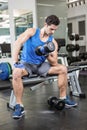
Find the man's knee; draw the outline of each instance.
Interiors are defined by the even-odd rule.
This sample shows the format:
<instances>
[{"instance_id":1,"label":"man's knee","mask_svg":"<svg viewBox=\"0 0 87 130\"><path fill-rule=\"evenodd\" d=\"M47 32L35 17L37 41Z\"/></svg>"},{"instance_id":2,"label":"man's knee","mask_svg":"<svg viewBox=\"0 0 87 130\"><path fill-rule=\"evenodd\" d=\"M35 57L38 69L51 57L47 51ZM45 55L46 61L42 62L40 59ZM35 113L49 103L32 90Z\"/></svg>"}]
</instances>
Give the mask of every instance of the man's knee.
<instances>
[{"instance_id":1,"label":"man's knee","mask_svg":"<svg viewBox=\"0 0 87 130\"><path fill-rule=\"evenodd\" d=\"M15 68L13 71L12 77L14 78L12 79L17 79L22 77L22 69L18 68Z\"/></svg>"},{"instance_id":2,"label":"man's knee","mask_svg":"<svg viewBox=\"0 0 87 130\"><path fill-rule=\"evenodd\" d=\"M67 67L63 65L61 65L61 72L67 75Z\"/></svg>"}]
</instances>

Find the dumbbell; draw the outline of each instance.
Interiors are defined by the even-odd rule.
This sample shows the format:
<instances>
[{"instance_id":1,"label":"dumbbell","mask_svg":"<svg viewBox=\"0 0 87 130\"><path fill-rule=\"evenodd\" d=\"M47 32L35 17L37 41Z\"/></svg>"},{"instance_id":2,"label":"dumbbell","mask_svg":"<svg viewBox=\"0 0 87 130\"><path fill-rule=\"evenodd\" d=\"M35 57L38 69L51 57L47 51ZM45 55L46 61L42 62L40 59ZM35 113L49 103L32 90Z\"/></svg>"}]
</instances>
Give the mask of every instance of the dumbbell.
<instances>
[{"instance_id":1,"label":"dumbbell","mask_svg":"<svg viewBox=\"0 0 87 130\"><path fill-rule=\"evenodd\" d=\"M36 47L35 52L38 56L47 55L55 50L55 48L54 43L50 42L45 43L44 45Z\"/></svg>"},{"instance_id":2,"label":"dumbbell","mask_svg":"<svg viewBox=\"0 0 87 130\"><path fill-rule=\"evenodd\" d=\"M72 42L73 40L78 41L80 38L78 34L73 34L75 35L71 34L69 37L69 38Z\"/></svg>"},{"instance_id":3,"label":"dumbbell","mask_svg":"<svg viewBox=\"0 0 87 130\"><path fill-rule=\"evenodd\" d=\"M79 51L80 47L78 44L72 45L74 44L67 44L66 47L66 49L68 52Z\"/></svg>"},{"instance_id":4,"label":"dumbbell","mask_svg":"<svg viewBox=\"0 0 87 130\"><path fill-rule=\"evenodd\" d=\"M50 96L47 101L49 106L52 107L56 108L58 110L63 110L65 106L65 104L64 100L61 100L54 96Z\"/></svg>"}]
</instances>

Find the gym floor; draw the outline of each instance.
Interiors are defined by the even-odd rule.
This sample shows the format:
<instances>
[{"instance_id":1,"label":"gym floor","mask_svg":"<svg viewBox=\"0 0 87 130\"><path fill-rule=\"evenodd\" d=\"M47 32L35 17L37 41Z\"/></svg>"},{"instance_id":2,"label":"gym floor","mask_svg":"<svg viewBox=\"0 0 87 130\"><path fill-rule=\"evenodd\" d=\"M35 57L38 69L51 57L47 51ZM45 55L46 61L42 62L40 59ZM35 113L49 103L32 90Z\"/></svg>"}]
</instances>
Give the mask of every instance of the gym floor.
<instances>
[{"instance_id":1,"label":"gym floor","mask_svg":"<svg viewBox=\"0 0 87 130\"><path fill-rule=\"evenodd\" d=\"M85 99L81 99L77 97L73 96L71 98L75 100L78 104L78 107L69 109L65 109L61 111L58 111L54 109L51 109L48 107L47 100L49 96L58 96L57 81L53 82L53 88L51 83L50 87L49 85L45 83L46 84L42 86L33 91L30 91L29 86L25 87L24 91L24 95L23 100L26 112L25 116L21 119L17 120L15 120L12 118L12 114L13 110L7 108L7 102L9 102L10 92L12 90L8 89L0 90L0 130L87 130L87 98ZM82 90L83 91L84 91L87 96L87 74L86 76L82 75L80 75L79 79ZM69 92L69 89L68 90Z\"/></svg>"}]
</instances>

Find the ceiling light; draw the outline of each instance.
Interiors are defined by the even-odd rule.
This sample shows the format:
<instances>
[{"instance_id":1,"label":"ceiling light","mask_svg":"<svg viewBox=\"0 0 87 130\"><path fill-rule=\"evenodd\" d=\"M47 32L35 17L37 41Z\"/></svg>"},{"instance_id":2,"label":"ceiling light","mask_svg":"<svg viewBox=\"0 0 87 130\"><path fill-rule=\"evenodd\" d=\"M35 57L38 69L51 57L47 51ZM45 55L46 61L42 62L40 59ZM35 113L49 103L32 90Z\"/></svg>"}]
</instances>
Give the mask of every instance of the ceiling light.
<instances>
[{"instance_id":1,"label":"ceiling light","mask_svg":"<svg viewBox=\"0 0 87 130\"><path fill-rule=\"evenodd\" d=\"M0 0L0 2L8 2L8 0Z\"/></svg>"},{"instance_id":2,"label":"ceiling light","mask_svg":"<svg viewBox=\"0 0 87 130\"><path fill-rule=\"evenodd\" d=\"M78 2L80 0L69 0L68 3Z\"/></svg>"},{"instance_id":3,"label":"ceiling light","mask_svg":"<svg viewBox=\"0 0 87 130\"><path fill-rule=\"evenodd\" d=\"M38 6L45 6L54 7L56 5L49 4L45 4L37 3Z\"/></svg>"}]
</instances>

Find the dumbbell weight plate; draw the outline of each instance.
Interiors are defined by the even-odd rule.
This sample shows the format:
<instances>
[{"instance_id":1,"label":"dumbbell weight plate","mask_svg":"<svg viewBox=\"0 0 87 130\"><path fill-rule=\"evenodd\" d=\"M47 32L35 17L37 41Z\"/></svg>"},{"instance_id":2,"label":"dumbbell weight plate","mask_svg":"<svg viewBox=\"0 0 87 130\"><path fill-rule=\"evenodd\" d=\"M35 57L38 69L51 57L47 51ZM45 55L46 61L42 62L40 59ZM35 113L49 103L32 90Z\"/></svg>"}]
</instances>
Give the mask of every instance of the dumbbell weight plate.
<instances>
[{"instance_id":1,"label":"dumbbell weight plate","mask_svg":"<svg viewBox=\"0 0 87 130\"><path fill-rule=\"evenodd\" d=\"M75 38L75 36L71 34L69 37L69 38L72 42Z\"/></svg>"},{"instance_id":2,"label":"dumbbell weight plate","mask_svg":"<svg viewBox=\"0 0 87 130\"><path fill-rule=\"evenodd\" d=\"M50 42L47 44L47 45L49 49L49 51L54 51L55 49L54 43Z\"/></svg>"},{"instance_id":3,"label":"dumbbell weight plate","mask_svg":"<svg viewBox=\"0 0 87 130\"><path fill-rule=\"evenodd\" d=\"M56 106L54 107L58 110L63 110L65 106L65 102L62 100L58 100L58 102Z\"/></svg>"},{"instance_id":4,"label":"dumbbell weight plate","mask_svg":"<svg viewBox=\"0 0 87 130\"><path fill-rule=\"evenodd\" d=\"M66 46L66 50L69 52L73 52L75 49L75 45L71 44L67 44Z\"/></svg>"},{"instance_id":5,"label":"dumbbell weight plate","mask_svg":"<svg viewBox=\"0 0 87 130\"><path fill-rule=\"evenodd\" d=\"M75 34L75 41L78 41L80 38L78 34Z\"/></svg>"},{"instance_id":6,"label":"dumbbell weight plate","mask_svg":"<svg viewBox=\"0 0 87 130\"><path fill-rule=\"evenodd\" d=\"M52 107L54 103L53 104L53 100L57 100L57 97L53 96L51 96L49 97L47 103L48 101L48 105L50 105Z\"/></svg>"},{"instance_id":7,"label":"dumbbell weight plate","mask_svg":"<svg viewBox=\"0 0 87 130\"><path fill-rule=\"evenodd\" d=\"M7 63L9 71L9 75L12 74L12 68L10 63L8 61Z\"/></svg>"},{"instance_id":8,"label":"dumbbell weight plate","mask_svg":"<svg viewBox=\"0 0 87 130\"><path fill-rule=\"evenodd\" d=\"M75 50L78 51L79 51L80 47L79 44L76 44L75 46Z\"/></svg>"},{"instance_id":9,"label":"dumbbell weight plate","mask_svg":"<svg viewBox=\"0 0 87 130\"><path fill-rule=\"evenodd\" d=\"M0 64L0 71L1 69L2 73L0 73L0 79L3 80L7 80L9 77L9 72L7 63L3 62L1 63Z\"/></svg>"}]
</instances>

